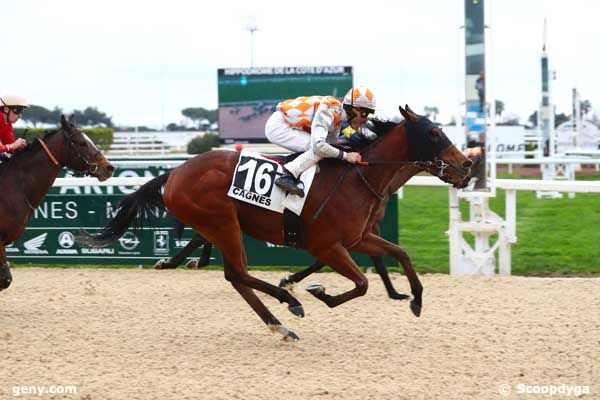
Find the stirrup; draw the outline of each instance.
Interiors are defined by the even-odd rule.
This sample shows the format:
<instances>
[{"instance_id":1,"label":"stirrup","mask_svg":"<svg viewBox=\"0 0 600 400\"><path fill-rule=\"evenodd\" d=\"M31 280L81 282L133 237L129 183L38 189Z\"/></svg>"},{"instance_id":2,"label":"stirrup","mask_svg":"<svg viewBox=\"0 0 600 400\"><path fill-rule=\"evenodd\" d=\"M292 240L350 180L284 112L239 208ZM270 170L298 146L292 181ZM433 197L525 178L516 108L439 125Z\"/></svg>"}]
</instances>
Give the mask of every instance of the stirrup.
<instances>
[{"instance_id":1,"label":"stirrup","mask_svg":"<svg viewBox=\"0 0 600 400\"><path fill-rule=\"evenodd\" d=\"M303 183L295 178L290 174L285 174L275 180L274 184L283 190L292 194L297 195L300 197L304 197L304 187Z\"/></svg>"}]
</instances>

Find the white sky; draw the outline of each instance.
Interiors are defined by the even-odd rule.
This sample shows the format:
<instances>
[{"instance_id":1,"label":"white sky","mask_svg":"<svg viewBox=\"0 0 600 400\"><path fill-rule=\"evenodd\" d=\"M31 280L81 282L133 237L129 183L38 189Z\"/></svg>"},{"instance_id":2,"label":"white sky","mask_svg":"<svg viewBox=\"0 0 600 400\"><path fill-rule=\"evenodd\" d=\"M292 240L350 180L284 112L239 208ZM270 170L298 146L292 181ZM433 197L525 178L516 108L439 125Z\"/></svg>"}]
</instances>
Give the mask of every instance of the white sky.
<instances>
[{"instance_id":1,"label":"white sky","mask_svg":"<svg viewBox=\"0 0 600 400\"><path fill-rule=\"evenodd\" d=\"M112 117L116 124L159 126L182 120L180 109L199 106L217 108L217 68L245 67L250 65L250 34L243 29L242 17L255 16L260 30L255 33L255 66L348 65L354 66L354 85L366 84L374 90L378 98L378 107L391 116L399 105L407 103L418 113L427 105L439 107L440 121L446 122L459 111L458 102L464 95L463 71L464 33L460 28L463 18L463 0L371 0L311 1L303 2L235 0L209 1L157 0L4 0L1 5L0 44L0 93L22 94L33 103L52 109L55 105L68 110L95 106ZM505 102L506 113L517 113L524 121L539 105L541 94L540 60L544 17L548 20L547 44L551 70L557 70L557 80L552 82L552 95L558 112L571 113L571 89L576 84L583 99L589 99L595 109L600 107L600 65L598 53L600 2L588 0L551 1L547 0L485 0L492 17L485 22L491 26L493 70L488 69L488 80L497 98Z\"/></svg>"}]
</instances>

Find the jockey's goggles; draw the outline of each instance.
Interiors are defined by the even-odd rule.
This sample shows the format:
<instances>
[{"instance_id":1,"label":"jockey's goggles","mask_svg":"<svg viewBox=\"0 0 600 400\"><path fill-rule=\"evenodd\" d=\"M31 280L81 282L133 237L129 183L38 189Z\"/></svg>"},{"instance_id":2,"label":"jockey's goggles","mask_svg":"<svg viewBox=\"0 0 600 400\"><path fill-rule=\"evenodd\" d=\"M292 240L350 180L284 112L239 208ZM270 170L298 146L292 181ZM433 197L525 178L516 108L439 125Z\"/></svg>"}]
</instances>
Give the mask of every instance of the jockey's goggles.
<instances>
[{"instance_id":1,"label":"jockey's goggles","mask_svg":"<svg viewBox=\"0 0 600 400\"><path fill-rule=\"evenodd\" d=\"M14 113L18 115L21 115L25 109L27 107L19 106L12 106L8 108Z\"/></svg>"},{"instance_id":2,"label":"jockey's goggles","mask_svg":"<svg viewBox=\"0 0 600 400\"><path fill-rule=\"evenodd\" d=\"M374 113L374 110L367 108L355 108L359 111L362 118L368 118L368 116Z\"/></svg>"}]
</instances>

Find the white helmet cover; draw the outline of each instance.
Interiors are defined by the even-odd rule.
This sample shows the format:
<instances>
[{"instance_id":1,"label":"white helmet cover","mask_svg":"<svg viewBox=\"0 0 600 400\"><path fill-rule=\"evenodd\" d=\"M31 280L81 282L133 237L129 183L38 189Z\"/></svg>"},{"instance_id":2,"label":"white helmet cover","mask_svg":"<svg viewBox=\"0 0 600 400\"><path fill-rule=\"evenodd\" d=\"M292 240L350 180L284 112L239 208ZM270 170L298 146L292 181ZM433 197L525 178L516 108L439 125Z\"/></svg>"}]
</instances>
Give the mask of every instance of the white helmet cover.
<instances>
[{"instance_id":1,"label":"white helmet cover","mask_svg":"<svg viewBox=\"0 0 600 400\"><path fill-rule=\"evenodd\" d=\"M376 101L375 97L373 93L368 87L364 86L360 86L358 87L354 87L349 90L345 96L343 100L343 105L349 105L353 107L363 108L372 110L374 112L376 108Z\"/></svg>"},{"instance_id":2,"label":"white helmet cover","mask_svg":"<svg viewBox=\"0 0 600 400\"><path fill-rule=\"evenodd\" d=\"M0 106L15 107L20 107L25 108L29 107L29 103L28 102L24 97L13 95L6 95L4 96L0 96Z\"/></svg>"}]
</instances>

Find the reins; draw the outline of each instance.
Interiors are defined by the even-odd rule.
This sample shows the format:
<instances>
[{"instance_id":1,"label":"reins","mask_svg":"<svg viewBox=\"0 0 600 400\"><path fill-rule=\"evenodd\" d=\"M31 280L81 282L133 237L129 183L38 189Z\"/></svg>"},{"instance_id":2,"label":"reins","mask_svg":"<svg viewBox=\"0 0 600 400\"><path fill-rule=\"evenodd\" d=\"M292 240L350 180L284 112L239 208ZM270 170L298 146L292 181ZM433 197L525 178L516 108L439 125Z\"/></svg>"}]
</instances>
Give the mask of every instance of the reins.
<instances>
[{"instance_id":1,"label":"reins","mask_svg":"<svg viewBox=\"0 0 600 400\"><path fill-rule=\"evenodd\" d=\"M349 164L345 166L344 171L338 178L334 185L334 186L329 194L318 209L313 216L313 220L317 220L324 208L331 198L335 192L340 183L343 181L349 170L350 165Z\"/></svg>"},{"instance_id":2,"label":"reins","mask_svg":"<svg viewBox=\"0 0 600 400\"><path fill-rule=\"evenodd\" d=\"M40 144L55 166L58 166L59 164L59 163L50 150L42 138L38 138L38 140Z\"/></svg>"},{"instance_id":3,"label":"reins","mask_svg":"<svg viewBox=\"0 0 600 400\"><path fill-rule=\"evenodd\" d=\"M411 164L416 167L422 169L427 170L433 167L437 168L439 171L437 174L438 177L443 177L445 169L449 168L452 169L452 168L456 169L455 167L445 162L444 160L436 158L434 161L361 161L356 164L361 166L380 165L402 165Z\"/></svg>"}]
</instances>

